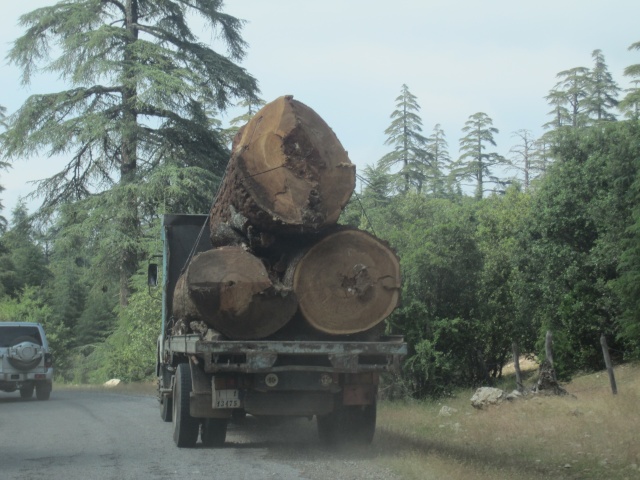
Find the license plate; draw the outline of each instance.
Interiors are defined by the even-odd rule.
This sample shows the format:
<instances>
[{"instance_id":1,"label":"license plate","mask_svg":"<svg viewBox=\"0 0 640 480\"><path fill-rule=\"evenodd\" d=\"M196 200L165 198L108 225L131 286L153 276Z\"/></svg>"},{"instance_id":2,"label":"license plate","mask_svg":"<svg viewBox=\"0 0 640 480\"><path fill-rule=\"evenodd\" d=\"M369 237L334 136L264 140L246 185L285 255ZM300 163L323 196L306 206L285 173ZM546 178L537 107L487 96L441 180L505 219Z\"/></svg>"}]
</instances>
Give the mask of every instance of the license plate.
<instances>
[{"instance_id":1,"label":"license plate","mask_svg":"<svg viewBox=\"0 0 640 480\"><path fill-rule=\"evenodd\" d=\"M229 389L225 390L215 390L214 408L241 408L241 403L239 395L239 390L235 389Z\"/></svg>"}]
</instances>

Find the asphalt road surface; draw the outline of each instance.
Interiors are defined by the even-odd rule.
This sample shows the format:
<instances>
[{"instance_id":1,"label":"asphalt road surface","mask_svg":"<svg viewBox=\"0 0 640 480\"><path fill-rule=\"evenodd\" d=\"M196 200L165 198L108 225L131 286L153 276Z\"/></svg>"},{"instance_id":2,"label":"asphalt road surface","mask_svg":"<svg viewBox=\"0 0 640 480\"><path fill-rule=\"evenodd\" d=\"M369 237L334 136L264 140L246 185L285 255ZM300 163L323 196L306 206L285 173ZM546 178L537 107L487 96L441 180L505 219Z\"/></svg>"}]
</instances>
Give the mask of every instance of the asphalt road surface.
<instances>
[{"instance_id":1,"label":"asphalt road surface","mask_svg":"<svg viewBox=\"0 0 640 480\"><path fill-rule=\"evenodd\" d=\"M226 444L222 449L206 448L199 444L194 449L178 449L172 441L172 425L161 420L157 401L153 396L116 393L109 391L58 390L54 389L49 401L21 400L18 393L0 393L0 480L89 480L93 479L132 480L171 479L260 480L264 479L299 480L343 479L394 480L398 478L376 461L376 448L362 447L347 449L333 449L322 446L317 439L315 422L304 419L272 420L249 417L240 425L230 424Z\"/></svg>"}]
</instances>

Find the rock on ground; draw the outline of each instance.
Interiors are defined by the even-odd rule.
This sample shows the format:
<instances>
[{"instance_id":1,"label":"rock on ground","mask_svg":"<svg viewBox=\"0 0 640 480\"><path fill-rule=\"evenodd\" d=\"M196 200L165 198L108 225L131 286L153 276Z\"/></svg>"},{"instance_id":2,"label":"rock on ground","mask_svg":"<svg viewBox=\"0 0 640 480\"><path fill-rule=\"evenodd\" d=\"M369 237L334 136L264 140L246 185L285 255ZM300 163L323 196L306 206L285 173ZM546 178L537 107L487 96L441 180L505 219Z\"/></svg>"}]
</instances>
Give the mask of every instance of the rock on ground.
<instances>
[{"instance_id":1,"label":"rock on ground","mask_svg":"<svg viewBox=\"0 0 640 480\"><path fill-rule=\"evenodd\" d=\"M474 395L472 396L471 401L472 406L475 408L481 409L488 405L493 405L501 403L505 398L505 393L500 389L489 387L482 387L477 389Z\"/></svg>"}]
</instances>

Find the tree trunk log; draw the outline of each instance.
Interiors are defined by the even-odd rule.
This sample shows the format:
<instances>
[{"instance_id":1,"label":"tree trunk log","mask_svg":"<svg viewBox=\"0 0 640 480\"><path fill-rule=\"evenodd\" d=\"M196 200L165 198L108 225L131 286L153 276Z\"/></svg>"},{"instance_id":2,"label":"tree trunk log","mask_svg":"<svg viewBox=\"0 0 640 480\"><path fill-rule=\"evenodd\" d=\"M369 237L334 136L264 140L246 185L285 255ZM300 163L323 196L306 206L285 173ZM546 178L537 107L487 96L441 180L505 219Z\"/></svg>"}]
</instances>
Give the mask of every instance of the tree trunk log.
<instances>
[{"instance_id":1,"label":"tree trunk log","mask_svg":"<svg viewBox=\"0 0 640 480\"><path fill-rule=\"evenodd\" d=\"M345 229L330 234L321 239L289 266L287 277L292 277L293 290L297 297L301 314L310 325L318 331L334 335L352 334L366 331L383 321L398 305L400 294L400 271L399 262L393 251L380 241L366 232L354 229ZM286 278L285 283L289 282L291 278Z\"/></svg>"},{"instance_id":2,"label":"tree trunk log","mask_svg":"<svg viewBox=\"0 0 640 480\"><path fill-rule=\"evenodd\" d=\"M264 266L259 259L239 247L230 246L218 248L201 253L193 258L186 271L177 282L173 299L173 316L186 322L201 320L215 330L233 339L258 339L271 335L287 323L296 311L297 305L295 296L290 289L285 288L270 279Z\"/></svg>"},{"instance_id":3,"label":"tree trunk log","mask_svg":"<svg viewBox=\"0 0 640 480\"><path fill-rule=\"evenodd\" d=\"M288 96L283 96L266 105L239 131L234 141L233 152L218 195L210 213L210 229L212 244L216 246L229 244L232 230L255 246L270 246L274 241L274 234L295 234L316 232L336 223L355 186L355 168L333 131L312 109Z\"/></svg>"}]
</instances>

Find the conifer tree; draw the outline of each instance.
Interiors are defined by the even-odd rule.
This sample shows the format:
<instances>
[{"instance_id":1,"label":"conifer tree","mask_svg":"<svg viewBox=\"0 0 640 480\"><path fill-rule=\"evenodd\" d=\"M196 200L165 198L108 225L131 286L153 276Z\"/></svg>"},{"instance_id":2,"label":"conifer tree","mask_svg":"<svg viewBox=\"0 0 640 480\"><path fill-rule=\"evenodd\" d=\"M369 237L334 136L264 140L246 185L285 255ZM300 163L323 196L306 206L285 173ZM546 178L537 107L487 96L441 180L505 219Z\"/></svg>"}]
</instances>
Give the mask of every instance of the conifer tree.
<instances>
[{"instance_id":1,"label":"conifer tree","mask_svg":"<svg viewBox=\"0 0 640 480\"><path fill-rule=\"evenodd\" d=\"M441 197L445 190L445 183L446 173L451 169L451 159L448 150L448 145L445 134L440 124L435 124L432 134L428 137L427 148L427 153L430 160L429 181L433 195Z\"/></svg>"},{"instance_id":2,"label":"conifer tree","mask_svg":"<svg viewBox=\"0 0 640 480\"><path fill-rule=\"evenodd\" d=\"M400 169L394 176L399 189L405 194L414 185L419 192L425 181L429 164L426 148L427 140L422 134L422 121L419 115L420 107L417 101L417 97L410 92L406 84L402 84L401 93L396 99L396 108L390 116L392 120L391 124L385 131L387 138L384 145L391 145L394 149L379 160L381 166L386 169L399 165Z\"/></svg>"},{"instance_id":3,"label":"conifer tree","mask_svg":"<svg viewBox=\"0 0 640 480\"><path fill-rule=\"evenodd\" d=\"M634 64L625 68L624 75L631 78L632 87L625 90L626 94L619 105L620 109L624 112L627 117L636 120L640 118L640 64ZM636 42L627 49L631 50L640 50L640 42Z\"/></svg>"},{"instance_id":4,"label":"conifer tree","mask_svg":"<svg viewBox=\"0 0 640 480\"><path fill-rule=\"evenodd\" d=\"M594 121L613 121L617 117L610 111L618 106L618 102L617 97L620 90L609 71L605 61L604 55L601 50L597 49L592 52L592 57L594 61L594 65L589 74L589 80L587 88L587 95L585 99L586 112Z\"/></svg>"},{"instance_id":5,"label":"conifer tree","mask_svg":"<svg viewBox=\"0 0 640 480\"><path fill-rule=\"evenodd\" d=\"M48 268L46 256L40 245L36 241L37 234L32 223L32 219L29 215L25 202L21 200L13 210L9 229L2 237L2 245L4 252L0 261L0 282L3 286L0 290L13 297L17 297L25 287L31 286L41 288L51 277L51 273Z\"/></svg>"},{"instance_id":6,"label":"conifer tree","mask_svg":"<svg viewBox=\"0 0 640 480\"><path fill-rule=\"evenodd\" d=\"M562 105L566 110L570 126L574 128L585 126L588 122L588 109L585 100L589 94L590 82L590 74L589 69L582 67L577 67L559 72L556 77L560 79L547 98L551 102Z\"/></svg>"},{"instance_id":7,"label":"conifer tree","mask_svg":"<svg viewBox=\"0 0 640 480\"><path fill-rule=\"evenodd\" d=\"M87 208L100 209L103 215L96 223L113 225L105 242L111 250L104 256L116 264L120 280L120 303L126 305L129 294L129 278L137 268L141 227L146 215L153 214L177 191L200 191L202 187L214 188L228 158L228 151L219 133L209 128L206 112L213 108L221 112L237 98L255 99L257 81L235 62L243 58L246 45L240 34L243 22L222 12L222 0L68 0L27 13L19 19L26 32L14 42L8 60L22 69L22 82L27 85L38 71L57 72L70 88L61 92L32 95L12 117L1 141L5 158L14 159L40 153L65 156L69 161L60 172L39 183L38 192L44 197L43 212L49 212L64 203L98 195L99 204ZM200 16L226 49L226 54L218 53L200 41L188 25L190 15Z\"/></svg>"},{"instance_id":8,"label":"conifer tree","mask_svg":"<svg viewBox=\"0 0 640 480\"><path fill-rule=\"evenodd\" d=\"M506 164L505 158L495 152L486 152L487 146L497 146L493 136L500 131L493 126L493 120L485 113L479 112L470 116L462 130L466 135L459 140L461 155L454 165L452 172L455 177L460 180L474 180L476 183L475 198L482 199L486 183L499 183L498 179L492 176L492 167Z\"/></svg>"}]
</instances>

